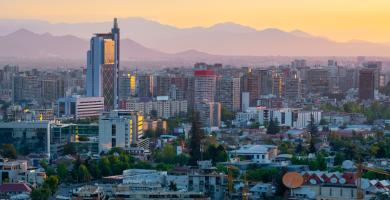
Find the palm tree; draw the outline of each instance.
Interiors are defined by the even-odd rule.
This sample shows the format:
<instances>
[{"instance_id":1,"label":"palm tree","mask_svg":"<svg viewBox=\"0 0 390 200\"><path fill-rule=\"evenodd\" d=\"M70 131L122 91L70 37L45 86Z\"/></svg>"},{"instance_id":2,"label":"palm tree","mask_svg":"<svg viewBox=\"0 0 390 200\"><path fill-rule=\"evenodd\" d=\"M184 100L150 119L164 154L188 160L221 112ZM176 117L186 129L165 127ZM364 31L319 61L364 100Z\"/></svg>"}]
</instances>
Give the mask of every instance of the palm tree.
<instances>
[{"instance_id":1,"label":"palm tree","mask_svg":"<svg viewBox=\"0 0 390 200\"><path fill-rule=\"evenodd\" d=\"M354 130L352 130L353 140L354 145L355 143L355 139L357 135L356 131ZM345 105L346 105L346 104L345 103Z\"/></svg>"}]
</instances>

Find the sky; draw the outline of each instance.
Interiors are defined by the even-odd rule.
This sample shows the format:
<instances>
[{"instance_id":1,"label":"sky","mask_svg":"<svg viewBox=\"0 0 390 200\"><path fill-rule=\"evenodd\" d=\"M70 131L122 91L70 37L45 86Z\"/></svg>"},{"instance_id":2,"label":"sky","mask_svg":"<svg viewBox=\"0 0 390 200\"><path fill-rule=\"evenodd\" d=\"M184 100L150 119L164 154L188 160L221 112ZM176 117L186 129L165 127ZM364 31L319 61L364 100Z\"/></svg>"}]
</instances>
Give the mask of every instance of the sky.
<instances>
[{"instance_id":1,"label":"sky","mask_svg":"<svg viewBox=\"0 0 390 200\"><path fill-rule=\"evenodd\" d=\"M390 34L390 0L263 0L69 0L65 1L51 0L18 0L8 1L2 0L0 4L0 18L31 19L37 19L57 23L63 22L67 23L111 21L113 17L123 18L128 17L141 17L180 28L189 28L198 26L209 27L217 23L232 22L255 28L259 30L270 28L276 28L286 31L290 31L298 29L316 35L329 37L331 39L344 42L353 39L366 40L376 42L387 42Z\"/></svg>"}]
</instances>

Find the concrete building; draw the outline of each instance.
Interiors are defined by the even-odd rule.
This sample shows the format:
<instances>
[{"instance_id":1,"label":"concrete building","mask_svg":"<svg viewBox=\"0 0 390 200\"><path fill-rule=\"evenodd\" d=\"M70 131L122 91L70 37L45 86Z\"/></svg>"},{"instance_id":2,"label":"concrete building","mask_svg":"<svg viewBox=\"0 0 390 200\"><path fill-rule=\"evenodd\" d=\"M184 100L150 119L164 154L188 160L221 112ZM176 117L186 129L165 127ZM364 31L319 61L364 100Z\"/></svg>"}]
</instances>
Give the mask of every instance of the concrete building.
<instances>
[{"instance_id":1,"label":"concrete building","mask_svg":"<svg viewBox=\"0 0 390 200\"><path fill-rule=\"evenodd\" d=\"M141 116L139 111L123 110L115 110L111 111L101 111L102 114L99 118L99 152L103 151L105 152L109 151L113 147L120 147L125 148L130 147L131 144L136 144L139 138L143 137L143 116Z\"/></svg>"},{"instance_id":2,"label":"concrete building","mask_svg":"<svg viewBox=\"0 0 390 200\"><path fill-rule=\"evenodd\" d=\"M35 110L31 110L33 111L35 116L36 116L35 119L44 120L51 121L49 120L54 120L54 110L52 109L33 109Z\"/></svg>"},{"instance_id":3,"label":"concrete building","mask_svg":"<svg viewBox=\"0 0 390 200\"><path fill-rule=\"evenodd\" d=\"M307 83L309 92L314 93L320 93L329 92L329 73L327 70L323 69L316 69L314 68L306 71L307 75Z\"/></svg>"},{"instance_id":4,"label":"concrete building","mask_svg":"<svg viewBox=\"0 0 390 200\"><path fill-rule=\"evenodd\" d=\"M213 70L194 70L195 80L194 103L205 102L214 102L215 100L215 87L216 89L215 71Z\"/></svg>"},{"instance_id":5,"label":"concrete building","mask_svg":"<svg viewBox=\"0 0 390 200\"><path fill-rule=\"evenodd\" d=\"M273 93L277 98L281 98L282 94L282 77L275 77L273 80Z\"/></svg>"},{"instance_id":6,"label":"concrete building","mask_svg":"<svg viewBox=\"0 0 390 200\"><path fill-rule=\"evenodd\" d=\"M200 103L196 103L194 108L195 110L200 112L200 116L203 128L204 127L219 127L221 124L221 107L220 103L212 103L202 102Z\"/></svg>"},{"instance_id":7,"label":"concrete building","mask_svg":"<svg viewBox=\"0 0 390 200\"><path fill-rule=\"evenodd\" d=\"M8 161L8 159L4 158L0 158L0 180L4 181L6 178L11 182L18 180L18 174L20 173L27 172L27 161Z\"/></svg>"},{"instance_id":8,"label":"concrete building","mask_svg":"<svg viewBox=\"0 0 390 200\"><path fill-rule=\"evenodd\" d=\"M121 100L125 100L130 97L135 95L135 76L131 76L130 74L125 74L119 78L119 83L120 81L119 88L119 97Z\"/></svg>"},{"instance_id":9,"label":"concrete building","mask_svg":"<svg viewBox=\"0 0 390 200\"><path fill-rule=\"evenodd\" d=\"M153 75L152 75L143 74L138 76L138 95L141 97L152 97L153 93Z\"/></svg>"},{"instance_id":10,"label":"concrete building","mask_svg":"<svg viewBox=\"0 0 390 200\"><path fill-rule=\"evenodd\" d=\"M303 59L301 60L297 60L297 59L293 61L292 60L291 66L294 70L294 68L302 67L306 67L307 65L307 61Z\"/></svg>"},{"instance_id":11,"label":"concrete building","mask_svg":"<svg viewBox=\"0 0 390 200\"><path fill-rule=\"evenodd\" d=\"M358 82L359 84L359 71L357 69L353 68L346 70L345 85L345 90L348 90L352 88L357 88L359 87Z\"/></svg>"},{"instance_id":12,"label":"concrete building","mask_svg":"<svg viewBox=\"0 0 390 200\"><path fill-rule=\"evenodd\" d=\"M184 100L184 90L180 87L175 86L177 85L172 84L170 88L168 93L169 99L177 101L181 101Z\"/></svg>"},{"instance_id":13,"label":"concrete building","mask_svg":"<svg viewBox=\"0 0 390 200\"><path fill-rule=\"evenodd\" d=\"M249 94L249 102L260 97L260 75L256 73L249 73L245 75L244 74L243 81L244 81L243 86L243 92L248 92ZM248 106L252 106L250 105L248 104ZM244 101L243 99L242 101Z\"/></svg>"},{"instance_id":14,"label":"concrete building","mask_svg":"<svg viewBox=\"0 0 390 200\"><path fill-rule=\"evenodd\" d=\"M240 79L238 78L234 78L230 76L226 77L218 78L216 82L216 92L215 101L218 102L227 109L228 112L232 112L236 111L240 109L240 93L241 95L240 88Z\"/></svg>"},{"instance_id":15,"label":"concrete building","mask_svg":"<svg viewBox=\"0 0 390 200\"><path fill-rule=\"evenodd\" d=\"M259 93L260 97L262 95L274 94L274 90L273 92L274 86L273 87L274 81L274 71L271 70L259 69L254 73L258 73L260 76L259 82L260 81L259 87L260 91Z\"/></svg>"},{"instance_id":16,"label":"concrete building","mask_svg":"<svg viewBox=\"0 0 390 200\"><path fill-rule=\"evenodd\" d=\"M46 178L46 174L45 172L41 172L34 170L28 170L28 169L24 172L22 172L17 175L17 180L19 180L21 182L37 184L43 184Z\"/></svg>"},{"instance_id":17,"label":"concrete building","mask_svg":"<svg viewBox=\"0 0 390 200\"><path fill-rule=\"evenodd\" d=\"M120 30L118 27L117 19L115 17L114 22L114 26L109 33L95 34L95 36L91 38L90 43L90 49L87 53L87 97L104 97L104 108L107 110L113 110L119 108L119 85L120 53Z\"/></svg>"},{"instance_id":18,"label":"concrete building","mask_svg":"<svg viewBox=\"0 0 390 200\"><path fill-rule=\"evenodd\" d=\"M328 60L328 66L337 66L337 64L336 60Z\"/></svg>"},{"instance_id":19,"label":"concrete building","mask_svg":"<svg viewBox=\"0 0 390 200\"><path fill-rule=\"evenodd\" d=\"M171 77L167 75L159 75L161 76L157 76L157 95L160 96L168 96L170 88L171 88Z\"/></svg>"},{"instance_id":20,"label":"concrete building","mask_svg":"<svg viewBox=\"0 0 390 200\"><path fill-rule=\"evenodd\" d=\"M104 97L81 97L78 95L73 95L72 98L62 98L58 99L58 109L57 116L61 117L72 116L77 120L92 116L101 115L100 111L104 110Z\"/></svg>"},{"instance_id":21,"label":"concrete building","mask_svg":"<svg viewBox=\"0 0 390 200\"><path fill-rule=\"evenodd\" d=\"M39 95L38 99L44 102L48 102L48 103L57 101L59 97L60 98L63 98L65 94L65 81L61 79L56 79L58 80L38 80L38 87Z\"/></svg>"},{"instance_id":22,"label":"concrete building","mask_svg":"<svg viewBox=\"0 0 390 200\"><path fill-rule=\"evenodd\" d=\"M375 77L374 84L374 88L380 87L380 77L382 69L382 62L366 62L362 64L364 65L362 66L366 69L368 69L373 70L374 76Z\"/></svg>"},{"instance_id":23,"label":"concrete building","mask_svg":"<svg viewBox=\"0 0 390 200\"><path fill-rule=\"evenodd\" d=\"M269 162L270 159L276 156L277 156L277 146L267 145L244 145L238 150L233 150L228 152L229 156L230 157L234 157L237 155L238 157L245 156L246 160L250 160L256 163L260 163Z\"/></svg>"},{"instance_id":24,"label":"concrete building","mask_svg":"<svg viewBox=\"0 0 390 200\"><path fill-rule=\"evenodd\" d=\"M366 69L364 69L359 72L359 101L360 103L364 100L374 99L375 81L375 77L374 70Z\"/></svg>"},{"instance_id":25,"label":"concrete building","mask_svg":"<svg viewBox=\"0 0 390 200\"><path fill-rule=\"evenodd\" d=\"M289 126L295 128L303 128L307 126L311 118L312 113L316 124L320 124L319 123L321 119L321 115L322 111L317 110L309 111L303 111L300 109L287 108L284 108L280 109L263 109L259 110L259 120L260 124L269 123L270 119L276 120L277 117L280 124L280 126Z\"/></svg>"},{"instance_id":26,"label":"concrete building","mask_svg":"<svg viewBox=\"0 0 390 200\"><path fill-rule=\"evenodd\" d=\"M104 188L99 186L94 186L86 185L76 190L75 188L74 191L73 191L71 199L74 200L102 200L106 197Z\"/></svg>"},{"instance_id":27,"label":"concrete building","mask_svg":"<svg viewBox=\"0 0 390 200\"><path fill-rule=\"evenodd\" d=\"M299 78L293 77L295 78L286 78L285 84L285 88L284 97L286 99L293 100L297 100L302 99L301 90L301 79Z\"/></svg>"},{"instance_id":28,"label":"concrete building","mask_svg":"<svg viewBox=\"0 0 390 200\"><path fill-rule=\"evenodd\" d=\"M153 103L150 101L138 102L140 101L131 100L133 101L130 101L126 102L126 110L130 110L141 111L143 116L148 116L153 108Z\"/></svg>"}]
</instances>

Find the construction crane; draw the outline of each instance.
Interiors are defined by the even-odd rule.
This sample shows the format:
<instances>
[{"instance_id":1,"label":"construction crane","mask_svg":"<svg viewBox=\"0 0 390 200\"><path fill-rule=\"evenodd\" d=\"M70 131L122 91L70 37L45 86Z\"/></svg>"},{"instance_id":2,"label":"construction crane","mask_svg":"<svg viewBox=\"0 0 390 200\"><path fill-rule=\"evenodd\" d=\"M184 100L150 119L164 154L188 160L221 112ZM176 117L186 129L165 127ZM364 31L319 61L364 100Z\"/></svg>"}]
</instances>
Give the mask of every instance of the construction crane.
<instances>
[{"instance_id":1,"label":"construction crane","mask_svg":"<svg viewBox=\"0 0 390 200\"><path fill-rule=\"evenodd\" d=\"M229 168L228 177L229 183L228 181L229 190L229 194L233 193L232 192L232 188L233 184L232 186L233 176L233 170L231 169L235 169L239 170L240 169L236 167L231 165L231 161L229 161L229 165L225 166L228 168Z\"/></svg>"},{"instance_id":2,"label":"construction crane","mask_svg":"<svg viewBox=\"0 0 390 200\"><path fill-rule=\"evenodd\" d=\"M361 157L359 155L359 161L357 165L353 165L357 167L357 196L357 200L361 200L363 197L361 190L361 181L362 169L363 169L386 175L390 175L390 173L380 170L372 168L367 167L363 165L362 165L361 161Z\"/></svg>"}]
</instances>

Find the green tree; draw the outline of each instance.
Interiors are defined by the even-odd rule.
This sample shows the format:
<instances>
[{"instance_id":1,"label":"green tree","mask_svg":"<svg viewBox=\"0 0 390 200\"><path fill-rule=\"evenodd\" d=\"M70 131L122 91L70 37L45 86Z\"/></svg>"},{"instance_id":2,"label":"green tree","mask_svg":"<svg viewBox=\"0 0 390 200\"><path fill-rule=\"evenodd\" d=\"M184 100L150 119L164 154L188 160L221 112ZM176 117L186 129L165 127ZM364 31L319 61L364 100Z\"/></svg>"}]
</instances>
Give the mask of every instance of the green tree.
<instances>
[{"instance_id":1,"label":"green tree","mask_svg":"<svg viewBox=\"0 0 390 200\"><path fill-rule=\"evenodd\" d=\"M334 160L334 166L337 166L342 164L345 160L344 156L339 152L335 155Z\"/></svg>"},{"instance_id":2,"label":"green tree","mask_svg":"<svg viewBox=\"0 0 390 200\"><path fill-rule=\"evenodd\" d=\"M40 166L44 169L45 169L46 172L48 168L47 159L43 159L39 161Z\"/></svg>"},{"instance_id":3,"label":"green tree","mask_svg":"<svg viewBox=\"0 0 390 200\"><path fill-rule=\"evenodd\" d=\"M168 186L170 191L177 191L178 190L177 187L177 183L174 183L171 179L169 186Z\"/></svg>"},{"instance_id":4,"label":"green tree","mask_svg":"<svg viewBox=\"0 0 390 200\"><path fill-rule=\"evenodd\" d=\"M4 158L15 159L16 159L18 155L15 148L13 144L2 144L0 147L1 153L2 151L2 155Z\"/></svg>"},{"instance_id":5,"label":"green tree","mask_svg":"<svg viewBox=\"0 0 390 200\"><path fill-rule=\"evenodd\" d=\"M372 200L386 200L390 199L390 194L379 192L378 192L371 198L369 199Z\"/></svg>"},{"instance_id":6,"label":"green tree","mask_svg":"<svg viewBox=\"0 0 390 200\"><path fill-rule=\"evenodd\" d=\"M68 176L68 172L66 168L66 165L63 163L61 163L57 166L57 170L58 176L61 180L65 180Z\"/></svg>"},{"instance_id":7,"label":"green tree","mask_svg":"<svg viewBox=\"0 0 390 200\"><path fill-rule=\"evenodd\" d=\"M189 143L189 147L190 151L189 153L191 157L190 161L189 159L189 163L190 165L194 165L198 164L195 162L200 159L200 146L202 142L205 138L205 134L203 129L201 129L200 113L197 111L195 111L193 116L192 127L190 132L191 136L191 139Z\"/></svg>"},{"instance_id":8,"label":"green tree","mask_svg":"<svg viewBox=\"0 0 390 200\"><path fill-rule=\"evenodd\" d=\"M55 176L56 174L55 169L51 167L47 168L46 172L46 176L53 176L51 175Z\"/></svg>"},{"instance_id":9,"label":"green tree","mask_svg":"<svg viewBox=\"0 0 390 200\"><path fill-rule=\"evenodd\" d=\"M320 121L319 125L328 125L329 123L326 119L322 118Z\"/></svg>"},{"instance_id":10,"label":"green tree","mask_svg":"<svg viewBox=\"0 0 390 200\"><path fill-rule=\"evenodd\" d=\"M176 155L176 154L172 146L168 143L169 144L166 144L163 150L163 162L167 164L172 163L173 163L174 159Z\"/></svg>"},{"instance_id":11,"label":"green tree","mask_svg":"<svg viewBox=\"0 0 390 200\"><path fill-rule=\"evenodd\" d=\"M283 167L282 171L277 177L275 182L276 188L275 196L279 196L283 197L286 191L287 190L288 190L287 186L284 185L283 181L283 177L287 172L287 168L285 167Z\"/></svg>"},{"instance_id":12,"label":"green tree","mask_svg":"<svg viewBox=\"0 0 390 200\"><path fill-rule=\"evenodd\" d=\"M318 131L318 127L316 123L315 124L315 120L313 114L311 114L311 118L309 122L308 120L309 125L308 123L307 127L308 131L310 134L311 138L310 142L309 151L312 153L316 153L315 143L314 141L314 137L316 137Z\"/></svg>"},{"instance_id":13,"label":"green tree","mask_svg":"<svg viewBox=\"0 0 390 200\"><path fill-rule=\"evenodd\" d=\"M108 155L111 155L115 153L119 153L117 154L120 155L124 154L124 151L122 147L113 147L108 151Z\"/></svg>"},{"instance_id":14,"label":"green tree","mask_svg":"<svg viewBox=\"0 0 390 200\"><path fill-rule=\"evenodd\" d=\"M356 154L357 153L357 149L356 145L352 144L349 144L348 146L343 149L343 152L346 158L350 160L352 160Z\"/></svg>"},{"instance_id":15,"label":"green tree","mask_svg":"<svg viewBox=\"0 0 390 200\"><path fill-rule=\"evenodd\" d=\"M89 141L91 140L87 137L83 135L79 135L78 138L79 141Z\"/></svg>"},{"instance_id":16,"label":"green tree","mask_svg":"<svg viewBox=\"0 0 390 200\"><path fill-rule=\"evenodd\" d=\"M252 123L250 128L253 129L259 129L260 125L261 126L260 122L256 122Z\"/></svg>"},{"instance_id":17,"label":"green tree","mask_svg":"<svg viewBox=\"0 0 390 200\"><path fill-rule=\"evenodd\" d=\"M271 116L270 123L269 121L267 129L266 134L276 134L275 129L275 125L272 117Z\"/></svg>"},{"instance_id":18,"label":"green tree","mask_svg":"<svg viewBox=\"0 0 390 200\"><path fill-rule=\"evenodd\" d=\"M317 156L316 161L317 161L318 169L321 171L326 171L327 169L327 165L326 160L322 155L320 152Z\"/></svg>"},{"instance_id":19,"label":"green tree","mask_svg":"<svg viewBox=\"0 0 390 200\"><path fill-rule=\"evenodd\" d=\"M84 165L80 165L78 169L78 179L80 180L84 180L84 177L87 175L89 175L89 172L86 166Z\"/></svg>"},{"instance_id":20,"label":"green tree","mask_svg":"<svg viewBox=\"0 0 390 200\"><path fill-rule=\"evenodd\" d=\"M154 109L150 111L150 115L152 119L157 119L157 113L158 115L157 110Z\"/></svg>"},{"instance_id":21,"label":"green tree","mask_svg":"<svg viewBox=\"0 0 390 200\"><path fill-rule=\"evenodd\" d=\"M56 176L52 175L52 176L47 177L45 181L45 182L49 187L52 195L54 195L56 192L58 185L59 180L58 179Z\"/></svg>"},{"instance_id":22,"label":"green tree","mask_svg":"<svg viewBox=\"0 0 390 200\"><path fill-rule=\"evenodd\" d=\"M178 154L180 155L176 156L175 161L175 163L179 165L179 166L183 166L187 164L188 158L183 154Z\"/></svg>"},{"instance_id":23,"label":"green tree","mask_svg":"<svg viewBox=\"0 0 390 200\"><path fill-rule=\"evenodd\" d=\"M185 141L186 137L185 134L179 134L178 137L180 140L181 142L181 140L184 141Z\"/></svg>"},{"instance_id":24,"label":"green tree","mask_svg":"<svg viewBox=\"0 0 390 200\"><path fill-rule=\"evenodd\" d=\"M147 138L154 138L155 136L155 132L151 129L147 129L145 132L144 137Z\"/></svg>"},{"instance_id":25,"label":"green tree","mask_svg":"<svg viewBox=\"0 0 390 200\"><path fill-rule=\"evenodd\" d=\"M101 172L102 175L105 176L109 176L111 172L110 165L110 163L107 157L104 157L98 161L98 167Z\"/></svg>"},{"instance_id":26,"label":"green tree","mask_svg":"<svg viewBox=\"0 0 390 200\"><path fill-rule=\"evenodd\" d=\"M351 113L351 109L350 109L348 104L344 104L343 107L344 112Z\"/></svg>"},{"instance_id":27,"label":"green tree","mask_svg":"<svg viewBox=\"0 0 390 200\"><path fill-rule=\"evenodd\" d=\"M156 127L155 136L156 137L161 137L159 136L164 135L170 133L170 131L167 131L170 129L168 127L166 128L167 130L163 129L165 128L160 127Z\"/></svg>"},{"instance_id":28,"label":"green tree","mask_svg":"<svg viewBox=\"0 0 390 200\"><path fill-rule=\"evenodd\" d=\"M43 188L39 189L31 188L30 196L31 200L48 200L49 198L49 191L47 189Z\"/></svg>"},{"instance_id":29,"label":"green tree","mask_svg":"<svg viewBox=\"0 0 390 200\"><path fill-rule=\"evenodd\" d=\"M72 155L76 154L76 147L71 143L67 143L64 147L64 151L65 155L70 155L68 154Z\"/></svg>"}]
</instances>

